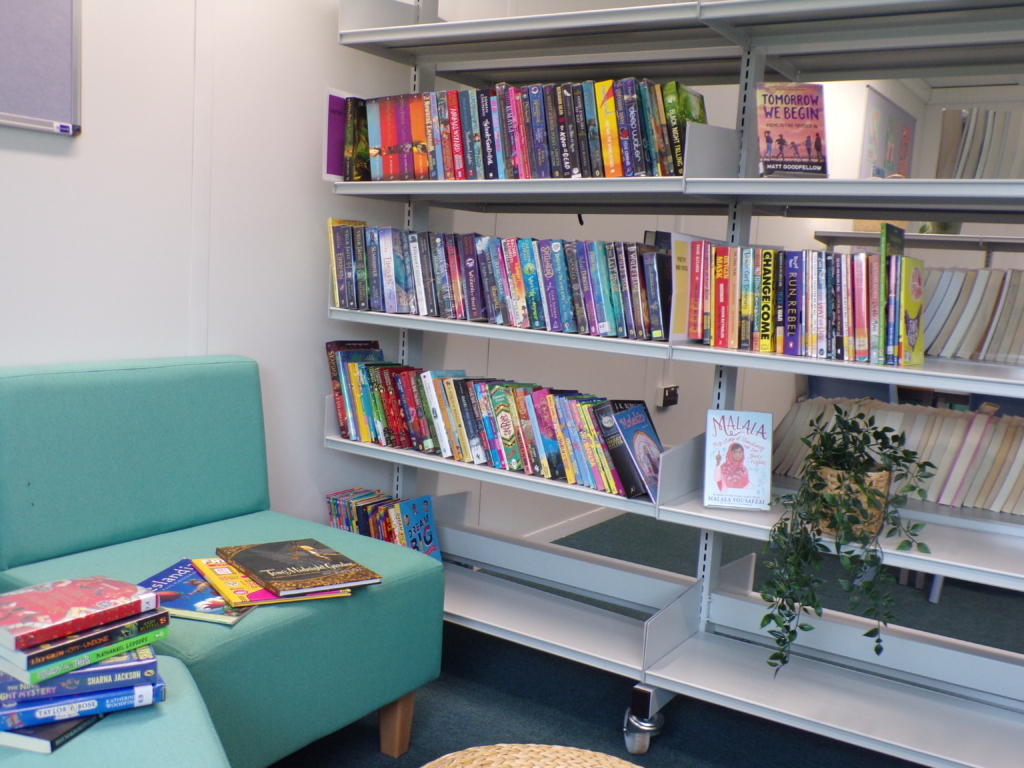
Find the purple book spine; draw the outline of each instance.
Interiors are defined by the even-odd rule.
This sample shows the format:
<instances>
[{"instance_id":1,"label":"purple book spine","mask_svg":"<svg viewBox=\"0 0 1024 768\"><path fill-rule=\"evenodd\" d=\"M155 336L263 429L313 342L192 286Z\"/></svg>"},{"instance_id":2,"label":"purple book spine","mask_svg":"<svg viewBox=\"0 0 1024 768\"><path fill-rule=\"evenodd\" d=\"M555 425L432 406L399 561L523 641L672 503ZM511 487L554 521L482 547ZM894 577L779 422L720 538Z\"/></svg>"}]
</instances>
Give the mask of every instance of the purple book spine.
<instances>
[{"instance_id":1,"label":"purple book spine","mask_svg":"<svg viewBox=\"0 0 1024 768\"><path fill-rule=\"evenodd\" d=\"M414 180L414 167L412 149L413 140L410 113L410 95L400 96L396 101L394 110L396 121L397 140L400 147L399 160L399 180Z\"/></svg>"},{"instance_id":2,"label":"purple book spine","mask_svg":"<svg viewBox=\"0 0 1024 768\"><path fill-rule=\"evenodd\" d=\"M549 312L550 326L549 330L556 332L562 332L563 328L559 310L559 298L555 273L555 268L552 253L551 240L539 240L538 245L541 265L543 288Z\"/></svg>"},{"instance_id":3,"label":"purple book spine","mask_svg":"<svg viewBox=\"0 0 1024 768\"><path fill-rule=\"evenodd\" d=\"M484 321L488 320L483 301L480 272L476 254L475 235L471 234L459 235L459 252L463 282L463 287L466 297L467 319L473 321Z\"/></svg>"},{"instance_id":4,"label":"purple book spine","mask_svg":"<svg viewBox=\"0 0 1024 768\"><path fill-rule=\"evenodd\" d=\"M326 160L325 173L344 177L344 152L346 117L345 106L346 98L331 94L328 98L328 114Z\"/></svg>"},{"instance_id":5,"label":"purple book spine","mask_svg":"<svg viewBox=\"0 0 1024 768\"><path fill-rule=\"evenodd\" d=\"M590 335L600 336L597 320L597 314L587 252L586 241L580 241L577 246L576 251L577 262L579 266L580 280L589 328Z\"/></svg>"},{"instance_id":6,"label":"purple book spine","mask_svg":"<svg viewBox=\"0 0 1024 768\"><path fill-rule=\"evenodd\" d=\"M802 280L801 259L802 253L798 251L787 251L785 266L785 287L784 291L785 303L785 314L784 353L788 355L800 355L800 335L799 318L800 314L799 303L801 297L800 284Z\"/></svg>"}]
</instances>

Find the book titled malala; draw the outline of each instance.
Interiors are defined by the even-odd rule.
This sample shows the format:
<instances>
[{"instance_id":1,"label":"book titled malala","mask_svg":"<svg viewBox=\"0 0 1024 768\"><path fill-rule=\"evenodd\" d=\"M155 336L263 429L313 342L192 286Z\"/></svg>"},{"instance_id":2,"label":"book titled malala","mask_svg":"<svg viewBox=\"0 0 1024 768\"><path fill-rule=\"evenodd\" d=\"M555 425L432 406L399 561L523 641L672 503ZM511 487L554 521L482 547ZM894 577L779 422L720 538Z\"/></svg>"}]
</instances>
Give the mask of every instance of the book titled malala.
<instances>
[{"instance_id":1,"label":"book titled malala","mask_svg":"<svg viewBox=\"0 0 1024 768\"><path fill-rule=\"evenodd\" d=\"M771 487L772 414L768 413L708 410L705 440L705 463L704 506L769 510Z\"/></svg>"}]
</instances>

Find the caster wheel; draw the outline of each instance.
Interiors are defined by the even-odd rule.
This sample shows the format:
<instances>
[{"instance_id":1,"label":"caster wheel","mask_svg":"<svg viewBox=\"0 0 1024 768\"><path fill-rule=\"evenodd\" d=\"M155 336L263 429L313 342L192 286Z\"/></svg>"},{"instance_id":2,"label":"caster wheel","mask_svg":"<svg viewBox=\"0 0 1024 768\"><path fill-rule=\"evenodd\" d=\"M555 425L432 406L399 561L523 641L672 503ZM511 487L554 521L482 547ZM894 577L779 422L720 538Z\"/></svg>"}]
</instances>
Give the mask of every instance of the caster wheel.
<instances>
[{"instance_id":1,"label":"caster wheel","mask_svg":"<svg viewBox=\"0 0 1024 768\"><path fill-rule=\"evenodd\" d=\"M626 750L633 755L645 754L649 749L651 737L660 733L664 723L664 717L661 713L657 713L649 720L636 717L627 708L624 719L623 732Z\"/></svg>"}]
</instances>

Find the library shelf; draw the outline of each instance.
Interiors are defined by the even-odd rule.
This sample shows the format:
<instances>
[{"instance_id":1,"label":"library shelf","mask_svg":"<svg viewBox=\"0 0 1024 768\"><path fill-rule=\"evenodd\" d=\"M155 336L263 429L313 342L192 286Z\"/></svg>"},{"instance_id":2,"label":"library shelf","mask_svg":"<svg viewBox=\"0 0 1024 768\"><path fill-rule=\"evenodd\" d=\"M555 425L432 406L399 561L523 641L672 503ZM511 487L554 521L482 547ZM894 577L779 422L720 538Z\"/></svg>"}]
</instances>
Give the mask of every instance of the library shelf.
<instances>
[{"instance_id":1,"label":"library shelf","mask_svg":"<svg viewBox=\"0 0 1024 768\"><path fill-rule=\"evenodd\" d=\"M984 766L988 768L1017 768L1024 745L1024 719L1017 713L995 705L796 655L777 676L765 663L768 647L706 632L694 634L646 671L644 682L678 693L925 765L946 768L953 766Z\"/></svg>"},{"instance_id":2,"label":"library shelf","mask_svg":"<svg viewBox=\"0 0 1024 768\"><path fill-rule=\"evenodd\" d=\"M936 250L979 251L989 253L1001 252L1006 253L1024 253L1024 238L990 236L919 233L908 233L904 235L904 248L922 248ZM833 250L836 245L848 245L877 251L879 244L878 232L825 231L815 231L815 239L824 244L827 250Z\"/></svg>"},{"instance_id":3,"label":"library shelf","mask_svg":"<svg viewBox=\"0 0 1024 768\"><path fill-rule=\"evenodd\" d=\"M675 176L583 179L442 180L335 182L334 191L338 194L401 202L425 202L435 206L486 212L520 212L686 213L696 215L725 215L732 203L751 203L753 215L800 217L857 218L897 215L924 220L952 214L960 221L1019 221L1024 180L996 179L835 179L701 178Z\"/></svg>"},{"instance_id":4,"label":"library shelf","mask_svg":"<svg viewBox=\"0 0 1024 768\"><path fill-rule=\"evenodd\" d=\"M644 621L623 615L481 572L445 563L445 619L454 623L535 648L636 680L643 678Z\"/></svg>"},{"instance_id":5,"label":"library shelf","mask_svg":"<svg viewBox=\"0 0 1024 768\"><path fill-rule=\"evenodd\" d=\"M406 466L460 476L475 480L511 487L589 504L598 507L606 507L651 517L655 517L655 505L645 498L631 499L560 481L463 462L417 451L381 446L377 444L354 441L333 435L326 435L325 447L344 452L390 462ZM328 420L333 415L328 411ZM333 405L328 401L329 408Z\"/></svg>"},{"instance_id":6,"label":"library shelf","mask_svg":"<svg viewBox=\"0 0 1024 768\"><path fill-rule=\"evenodd\" d=\"M389 314L331 307L328 312L330 318L344 321L424 331L481 337L485 338L562 347L661 359L669 359L668 343L551 332L544 330L527 329L459 320L403 314Z\"/></svg>"},{"instance_id":7,"label":"library shelf","mask_svg":"<svg viewBox=\"0 0 1024 768\"><path fill-rule=\"evenodd\" d=\"M945 524L942 508L934 504L921 504L928 512L926 525L918 538L931 549L931 555L912 551L897 551L898 538L882 539L886 566L904 568L1024 592L1024 527L1017 524L992 521L984 516L976 520L967 516L972 510L954 510L961 513L953 519L954 524ZM698 490L658 506L658 519L726 534L767 541L771 529L780 516L781 510L776 507L770 510L746 510L703 507L703 491ZM920 519L912 502L902 513L910 520ZM788 488L774 488L775 492L785 492Z\"/></svg>"},{"instance_id":8,"label":"library shelf","mask_svg":"<svg viewBox=\"0 0 1024 768\"><path fill-rule=\"evenodd\" d=\"M793 79L813 80L884 76L901 77L954 70L958 74L1017 62L1015 48L1024 38L1024 12L1010 0L902 0L836 0L830 3L789 0L706 0L647 6L341 31L339 38L343 45L412 65L435 65L439 76L475 87L504 80L513 83L626 76L617 71L618 65L632 65L627 73L642 77L680 77L692 83L737 82L745 48L758 47L767 51L769 67Z\"/></svg>"}]
</instances>

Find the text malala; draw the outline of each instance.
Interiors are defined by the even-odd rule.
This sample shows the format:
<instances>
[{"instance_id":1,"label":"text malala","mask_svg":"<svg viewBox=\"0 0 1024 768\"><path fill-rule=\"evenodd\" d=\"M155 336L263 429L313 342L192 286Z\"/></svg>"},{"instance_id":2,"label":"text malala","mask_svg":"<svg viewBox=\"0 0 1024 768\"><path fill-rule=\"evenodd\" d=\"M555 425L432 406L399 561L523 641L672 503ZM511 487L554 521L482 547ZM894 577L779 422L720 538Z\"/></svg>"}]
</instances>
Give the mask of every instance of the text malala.
<instances>
[{"instance_id":1,"label":"text malala","mask_svg":"<svg viewBox=\"0 0 1024 768\"><path fill-rule=\"evenodd\" d=\"M765 422L734 416L724 416L719 418L712 418L711 422L714 430L714 436L721 434L731 438L746 435L766 440L768 439Z\"/></svg>"}]
</instances>

